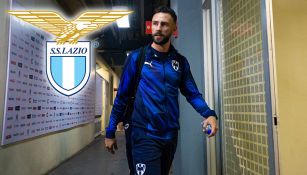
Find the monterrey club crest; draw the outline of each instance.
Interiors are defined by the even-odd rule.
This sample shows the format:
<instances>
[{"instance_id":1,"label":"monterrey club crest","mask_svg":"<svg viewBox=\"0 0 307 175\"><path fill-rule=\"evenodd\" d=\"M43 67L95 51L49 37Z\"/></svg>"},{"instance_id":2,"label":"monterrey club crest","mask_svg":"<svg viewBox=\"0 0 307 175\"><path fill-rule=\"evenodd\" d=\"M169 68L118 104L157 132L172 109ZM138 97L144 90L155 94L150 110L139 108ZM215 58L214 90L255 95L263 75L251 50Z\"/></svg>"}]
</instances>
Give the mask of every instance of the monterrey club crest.
<instances>
[{"instance_id":1,"label":"monterrey club crest","mask_svg":"<svg viewBox=\"0 0 307 175\"><path fill-rule=\"evenodd\" d=\"M172 66L175 71L178 71L179 69L179 62L175 60L172 60Z\"/></svg>"},{"instance_id":2,"label":"monterrey club crest","mask_svg":"<svg viewBox=\"0 0 307 175\"><path fill-rule=\"evenodd\" d=\"M73 45L67 43L63 45L59 45L54 41L47 41L47 50L46 48L47 56L47 61L46 65L47 75L49 81L54 88L59 92L67 96L73 95L81 90L86 84L90 76L90 42L86 41L79 41L77 44Z\"/></svg>"},{"instance_id":3,"label":"monterrey club crest","mask_svg":"<svg viewBox=\"0 0 307 175\"><path fill-rule=\"evenodd\" d=\"M137 175L143 175L145 173L146 169L146 165L141 163L137 163L139 164L136 164L136 171Z\"/></svg>"}]
</instances>

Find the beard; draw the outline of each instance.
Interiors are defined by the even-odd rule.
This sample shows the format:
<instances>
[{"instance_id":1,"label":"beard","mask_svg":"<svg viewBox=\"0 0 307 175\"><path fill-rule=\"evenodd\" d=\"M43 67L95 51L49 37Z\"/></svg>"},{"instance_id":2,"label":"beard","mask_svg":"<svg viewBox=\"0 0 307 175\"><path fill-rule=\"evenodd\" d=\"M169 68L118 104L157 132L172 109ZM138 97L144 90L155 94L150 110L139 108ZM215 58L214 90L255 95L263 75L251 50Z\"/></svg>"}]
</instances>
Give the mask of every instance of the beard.
<instances>
[{"instance_id":1,"label":"beard","mask_svg":"<svg viewBox=\"0 0 307 175\"><path fill-rule=\"evenodd\" d=\"M170 40L171 34L170 34L166 36L159 32L156 33L152 35L153 41L155 44L160 45L161 45L161 46L165 44ZM160 40L155 39L155 36L159 36L163 38Z\"/></svg>"}]
</instances>

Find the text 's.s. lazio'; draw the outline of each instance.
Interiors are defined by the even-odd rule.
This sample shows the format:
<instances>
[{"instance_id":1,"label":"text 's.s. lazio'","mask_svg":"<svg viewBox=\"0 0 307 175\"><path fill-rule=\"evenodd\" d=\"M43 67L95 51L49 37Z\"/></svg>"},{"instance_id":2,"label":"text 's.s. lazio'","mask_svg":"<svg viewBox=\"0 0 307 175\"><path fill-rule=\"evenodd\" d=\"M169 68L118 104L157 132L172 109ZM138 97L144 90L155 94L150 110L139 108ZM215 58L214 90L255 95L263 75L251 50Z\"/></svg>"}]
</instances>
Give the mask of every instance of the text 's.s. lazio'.
<instances>
[{"instance_id":1,"label":"text 's.s. lazio'","mask_svg":"<svg viewBox=\"0 0 307 175\"><path fill-rule=\"evenodd\" d=\"M58 47L56 48L51 48L50 53L51 54L86 54L88 51L89 50L85 47L73 47L69 48L63 47Z\"/></svg>"}]
</instances>

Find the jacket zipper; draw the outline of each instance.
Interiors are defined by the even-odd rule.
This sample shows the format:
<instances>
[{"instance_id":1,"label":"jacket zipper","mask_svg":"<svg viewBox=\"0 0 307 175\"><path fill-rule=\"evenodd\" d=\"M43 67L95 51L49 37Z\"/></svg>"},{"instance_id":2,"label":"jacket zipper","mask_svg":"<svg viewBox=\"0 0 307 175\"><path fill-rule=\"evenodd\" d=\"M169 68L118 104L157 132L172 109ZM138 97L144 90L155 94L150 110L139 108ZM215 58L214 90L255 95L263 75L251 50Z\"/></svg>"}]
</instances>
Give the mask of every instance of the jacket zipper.
<instances>
[{"instance_id":1,"label":"jacket zipper","mask_svg":"<svg viewBox=\"0 0 307 175\"><path fill-rule=\"evenodd\" d=\"M164 111L166 115L168 111L167 110L167 106L166 108L167 104L167 96L166 85L166 81L165 66L165 62L163 59L163 64L164 78Z\"/></svg>"}]
</instances>

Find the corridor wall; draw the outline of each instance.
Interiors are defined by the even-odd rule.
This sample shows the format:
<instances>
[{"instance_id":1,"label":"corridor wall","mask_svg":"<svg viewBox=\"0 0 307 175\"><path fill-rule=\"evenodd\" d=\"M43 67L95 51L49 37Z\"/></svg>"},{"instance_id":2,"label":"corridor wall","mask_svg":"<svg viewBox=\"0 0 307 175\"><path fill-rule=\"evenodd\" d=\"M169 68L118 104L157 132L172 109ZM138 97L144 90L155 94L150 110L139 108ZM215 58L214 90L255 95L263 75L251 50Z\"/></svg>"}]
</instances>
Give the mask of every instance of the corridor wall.
<instances>
[{"instance_id":1,"label":"corridor wall","mask_svg":"<svg viewBox=\"0 0 307 175\"><path fill-rule=\"evenodd\" d=\"M274 51L276 70L276 83L277 91L276 95L277 103L276 103L278 122L277 129L279 152L279 157L280 175L286 175L291 174L302 175L307 174L307 169L306 165L307 161L306 151L307 147L307 139L306 135L307 131L306 127L307 119L306 109L307 103L307 68L307 49L306 45L307 41L307 2L303 0L296 0L292 1L282 0L272 0L273 22L273 40L275 44Z\"/></svg>"},{"instance_id":2,"label":"corridor wall","mask_svg":"<svg viewBox=\"0 0 307 175\"><path fill-rule=\"evenodd\" d=\"M112 83L110 80L112 76L113 78L113 86L111 87L118 88L120 80L120 77L121 73L115 73L108 65L101 56L97 53L96 59L96 63L101 67L95 71L104 79L103 84L103 96L107 98L102 99L103 107L103 112L101 116L101 126L102 132L104 135L105 129L108 125L111 111L113 106L113 101L111 104L110 99L110 83ZM115 92L113 88L112 93L114 93L113 97L115 97L111 100L115 101L114 100L116 96L116 90Z\"/></svg>"},{"instance_id":3,"label":"corridor wall","mask_svg":"<svg viewBox=\"0 0 307 175\"><path fill-rule=\"evenodd\" d=\"M204 119L193 108L187 101L185 97L181 95L179 100L180 114L180 129L177 148L173 165L173 173L176 175L203 175L207 174L206 149L206 145L205 143L206 137L202 130L200 122ZM198 0L193 0L189 1L183 0L171 0L171 7L176 11L178 18L178 31L179 35L177 39L174 39L173 43L176 49L187 58L190 64L191 71L200 92L204 92L204 81L203 46L202 5L202 1ZM203 97L205 97L204 93Z\"/></svg>"}]
</instances>

